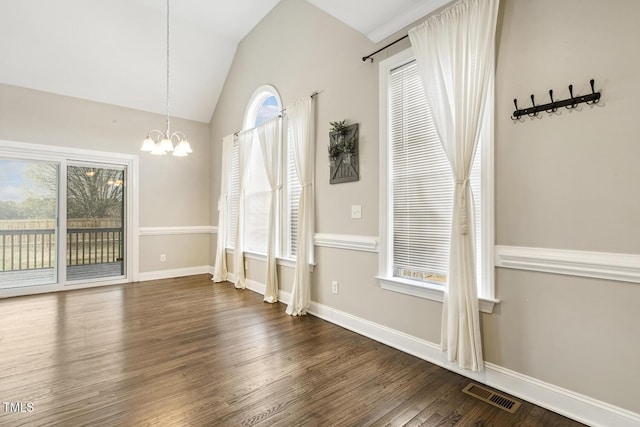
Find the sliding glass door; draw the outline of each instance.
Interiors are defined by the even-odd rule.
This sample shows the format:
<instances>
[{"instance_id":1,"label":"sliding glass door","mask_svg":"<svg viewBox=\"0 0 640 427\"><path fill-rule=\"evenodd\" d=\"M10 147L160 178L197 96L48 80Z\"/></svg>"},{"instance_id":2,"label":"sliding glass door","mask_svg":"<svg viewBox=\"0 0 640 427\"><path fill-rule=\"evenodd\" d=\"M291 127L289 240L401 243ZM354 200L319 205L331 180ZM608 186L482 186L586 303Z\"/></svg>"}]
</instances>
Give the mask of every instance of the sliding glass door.
<instances>
[{"instance_id":1,"label":"sliding glass door","mask_svg":"<svg viewBox=\"0 0 640 427\"><path fill-rule=\"evenodd\" d=\"M55 284L58 280L57 269L58 252L57 248L58 224L57 225L58 200L59 164L55 162L0 158L0 290L20 287Z\"/></svg>"},{"instance_id":2,"label":"sliding glass door","mask_svg":"<svg viewBox=\"0 0 640 427\"><path fill-rule=\"evenodd\" d=\"M127 261L128 245L127 203L130 198L127 185L128 165L71 160L53 155L43 155L41 160L32 160L19 155L13 157L0 154L0 296L62 289L66 285L80 285L101 282L117 283L127 279L128 265Z\"/></svg>"},{"instance_id":3,"label":"sliding glass door","mask_svg":"<svg viewBox=\"0 0 640 427\"><path fill-rule=\"evenodd\" d=\"M123 167L109 165L69 164L66 171L66 275L69 282L84 281L103 278L113 278L125 275L125 213L126 187L125 183L126 171Z\"/></svg>"}]
</instances>

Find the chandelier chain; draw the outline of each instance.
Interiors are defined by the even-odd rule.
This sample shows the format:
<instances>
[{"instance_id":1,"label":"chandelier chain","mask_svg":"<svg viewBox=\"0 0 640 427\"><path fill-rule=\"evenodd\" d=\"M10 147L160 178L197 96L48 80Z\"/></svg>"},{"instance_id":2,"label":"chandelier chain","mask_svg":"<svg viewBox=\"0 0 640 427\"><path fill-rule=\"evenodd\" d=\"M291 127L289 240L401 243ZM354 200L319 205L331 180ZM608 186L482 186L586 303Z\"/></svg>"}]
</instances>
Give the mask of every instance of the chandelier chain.
<instances>
[{"instance_id":1,"label":"chandelier chain","mask_svg":"<svg viewBox=\"0 0 640 427\"><path fill-rule=\"evenodd\" d=\"M166 10L166 131L152 130L148 132L140 151L145 151L155 155L163 155L171 152L174 156L183 157L193 152L186 136L183 132L176 131L171 134L170 123L170 0L166 0L167 5ZM174 147L174 140L177 145Z\"/></svg>"},{"instance_id":2,"label":"chandelier chain","mask_svg":"<svg viewBox=\"0 0 640 427\"><path fill-rule=\"evenodd\" d=\"M170 93L169 89L170 73L170 19L169 6L170 0L167 0L167 23L166 46L167 56L166 67L167 67L166 74L166 109L167 133L167 137L171 136L170 135L170 118L169 101Z\"/></svg>"}]
</instances>

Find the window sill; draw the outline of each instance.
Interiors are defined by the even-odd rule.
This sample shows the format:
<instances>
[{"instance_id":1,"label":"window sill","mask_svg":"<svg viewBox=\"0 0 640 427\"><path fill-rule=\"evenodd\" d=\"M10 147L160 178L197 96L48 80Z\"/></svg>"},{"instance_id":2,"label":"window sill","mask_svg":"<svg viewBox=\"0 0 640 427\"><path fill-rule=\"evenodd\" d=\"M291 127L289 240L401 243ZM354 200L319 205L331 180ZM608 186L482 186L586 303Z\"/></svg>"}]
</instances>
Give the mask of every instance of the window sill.
<instances>
[{"instance_id":1,"label":"window sill","mask_svg":"<svg viewBox=\"0 0 640 427\"><path fill-rule=\"evenodd\" d=\"M276 260L277 265L287 267L295 270L296 260L294 259L277 257ZM266 262L266 255L264 254L253 252L245 251L244 254L246 259L250 259L255 260L262 262ZM235 250L226 248L226 254L233 254ZM310 271L313 272L316 264L310 264Z\"/></svg>"},{"instance_id":2,"label":"window sill","mask_svg":"<svg viewBox=\"0 0 640 427\"><path fill-rule=\"evenodd\" d=\"M382 289L400 293L439 302L443 302L444 296L444 286L419 282L393 277L376 276L375 278L380 282ZM494 306L500 302L499 300L486 298L479 298L479 308L481 312L492 314Z\"/></svg>"}]
</instances>

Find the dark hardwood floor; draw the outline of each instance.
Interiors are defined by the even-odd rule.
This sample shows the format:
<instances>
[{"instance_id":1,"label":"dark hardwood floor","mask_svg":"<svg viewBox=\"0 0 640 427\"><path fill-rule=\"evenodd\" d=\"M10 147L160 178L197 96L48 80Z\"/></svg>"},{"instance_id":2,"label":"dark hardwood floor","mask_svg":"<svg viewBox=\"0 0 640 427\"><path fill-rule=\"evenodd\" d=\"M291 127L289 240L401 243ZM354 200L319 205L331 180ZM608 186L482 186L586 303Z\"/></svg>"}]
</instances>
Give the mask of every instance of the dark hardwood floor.
<instances>
[{"instance_id":1,"label":"dark hardwood floor","mask_svg":"<svg viewBox=\"0 0 640 427\"><path fill-rule=\"evenodd\" d=\"M582 425L525 402L513 415L462 393L468 379L314 317L288 317L283 304L263 304L261 296L248 290L238 291L228 284L212 284L209 274L198 276L0 300L0 426L145 426L238 426L242 425L325 426L397 425L456 426L573 426Z\"/></svg>"}]
</instances>

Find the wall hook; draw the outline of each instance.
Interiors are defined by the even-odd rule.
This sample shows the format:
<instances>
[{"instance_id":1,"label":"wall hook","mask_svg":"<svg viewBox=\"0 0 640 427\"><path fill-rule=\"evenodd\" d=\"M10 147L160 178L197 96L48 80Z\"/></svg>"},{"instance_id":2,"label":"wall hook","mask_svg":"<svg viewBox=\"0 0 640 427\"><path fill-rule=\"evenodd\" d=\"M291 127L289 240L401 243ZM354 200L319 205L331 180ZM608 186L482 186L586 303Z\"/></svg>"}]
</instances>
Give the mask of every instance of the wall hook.
<instances>
[{"instance_id":1,"label":"wall hook","mask_svg":"<svg viewBox=\"0 0 640 427\"><path fill-rule=\"evenodd\" d=\"M533 113L527 113L528 116L533 117L537 116L538 115L538 111L536 108L536 107L533 94L531 94L530 99L531 97L532 107Z\"/></svg>"},{"instance_id":2,"label":"wall hook","mask_svg":"<svg viewBox=\"0 0 640 427\"><path fill-rule=\"evenodd\" d=\"M546 110L544 110L548 113L553 113L557 111L557 109L556 104L553 98L553 91L551 88L549 91L549 94L551 102L550 104L551 108Z\"/></svg>"},{"instance_id":3,"label":"wall hook","mask_svg":"<svg viewBox=\"0 0 640 427\"><path fill-rule=\"evenodd\" d=\"M568 105L564 107L568 109L573 109L577 107L578 104L574 101L573 89L573 85L571 83L568 87L570 95L570 101L573 101Z\"/></svg>"},{"instance_id":4,"label":"wall hook","mask_svg":"<svg viewBox=\"0 0 640 427\"><path fill-rule=\"evenodd\" d=\"M592 95L596 95L594 84L595 84L594 79L591 79L590 82L591 89L592 91ZM585 101L586 104L591 105L598 103L600 98L599 99L599 96L592 101Z\"/></svg>"},{"instance_id":5,"label":"wall hook","mask_svg":"<svg viewBox=\"0 0 640 427\"><path fill-rule=\"evenodd\" d=\"M515 121L520 119L518 118L522 115L518 114L518 110L517 99L514 98L513 102L515 107L515 117L512 113L511 118L511 119Z\"/></svg>"},{"instance_id":6,"label":"wall hook","mask_svg":"<svg viewBox=\"0 0 640 427\"><path fill-rule=\"evenodd\" d=\"M538 116L540 112L546 111L548 113L556 112L560 107L564 107L568 109L575 109L579 104L584 103L591 105L599 102L602 93L595 91L595 82L591 78L590 83L592 93L575 97L573 93L573 86L571 83L568 87L571 98L556 100L553 96L553 91L551 88L549 91L550 102L536 106L535 99L533 94L530 96L532 105L531 107L520 109L518 108L517 99L514 100L515 111L511 114L511 119L516 121L525 115L532 117Z\"/></svg>"}]
</instances>

